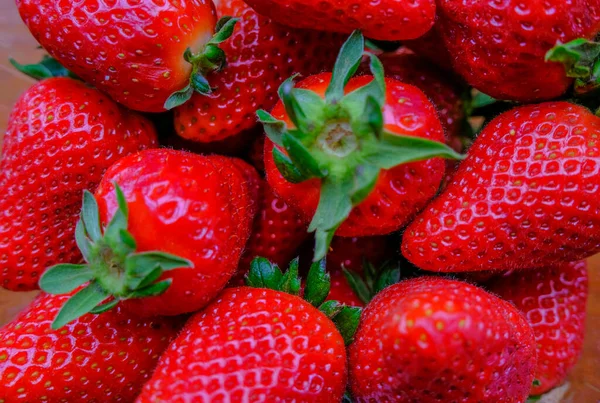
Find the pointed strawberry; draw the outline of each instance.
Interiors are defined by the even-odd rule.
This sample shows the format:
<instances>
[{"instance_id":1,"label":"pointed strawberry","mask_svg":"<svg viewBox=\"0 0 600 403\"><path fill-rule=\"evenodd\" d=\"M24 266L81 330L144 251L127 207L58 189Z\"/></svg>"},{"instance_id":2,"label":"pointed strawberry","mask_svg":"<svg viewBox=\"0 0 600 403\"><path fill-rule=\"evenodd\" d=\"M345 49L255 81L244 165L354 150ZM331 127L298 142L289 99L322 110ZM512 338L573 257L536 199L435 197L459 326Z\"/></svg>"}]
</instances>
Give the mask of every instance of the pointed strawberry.
<instances>
[{"instance_id":1,"label":"pointed strawberry","mask_svg":"<svg viewBox=\"0 0 600 403\"><path fill-rule=\"evenodd\" d=\"M359 66L364 52L364 37L356 31L342 48L332 74L325 73L309 77L294 87L293 76L280 87L280 101L270 114L264 111L258 113L270 140L265 143L265 163L268 181L278 195L312 221L308 230L316 234L315 260L322 258L326 253L332 238L339 228L339 235L350 236L383 235L398 230L434 196L441 182L444 172L444 160L435 157L461 158L458 154L442 143L443 131L435 110L424 94L416 88L384 77L383 67L375 55L370 55L373 76L351 78Z\"/></svg>"},{"instance_id":2,"label":"pointed strawberry","mask_svg":"<svg viewBox=\"0 0 600 403\"><path fill-rule=\"evenodd\" d=\"M564 102L551 102L519 107L495 117L481 132L449 185L405 230L401 251L412 263L424 270L444 272L525 269L549 266L585 258L600 252L600 204L595 196L600 186L600 145L598 138L600 131L600 119L584 107Z\"/></svg>"},{"instance_id":3,"label":"pointed strawberry","mask_svg":"<svg viewBox=\"0 0 600 403\"><path fill-rule=\"evenodd\" d=\"M58 265L49 269L40 280L42 290L55 294L69 293L81 285L88 284L66 302L52 326L58 328L88 312L102 313L122 304L124 308L140 316L173 315L196 311L209 303L225 286L236 270L243 247L249 236L256 205L250 166L239 160L218 156L206 157L183 152L163 149L147 151L122 159L108 170L94 197L90 192L85 193L81 217L76 230L76 239L85 259L85 265Z\"/></svg>"},{"instance_id":4,"label":"pointed strawberry","mask_svg":"<svg viewBox=\"0 0 600 403\"><path fill-rule=\"evenodd\" d=\"M120 106L102 93L70 78L47 78L28 89L15 104L9 119L2 149L2 159L0 163L0 188L4 190L0 196L0 287L16 291L37 290L39 278L48 267L58 263L77 263L82 259L73 237L81 203L81 195L84 190L95 191L106 170L119 159L144 149L158 146L156 132L149 120ZM56 71L61 67L45 58L46 67L38 78L62 75Z\"/></svg>"},{"instance_id":5,"label":"pointed strawberry","mask_svg":"<svg viewBox=\"0 0 600 403\"><path fill-rule=\"evenodd\" d=\"M227 289L210 305L190 319L180 335L163 355L151 380L147 384L136 402L141 403L161 401L261 401L340 402L346 388L347 370L345 342L350 342L358 323L359 309L341 306L334 302L324 302L329 290L329 282L323 263L314 263L309 273L303 299L299 297L298 260L292 262L288 271L284 273L265 259L256 259L247 278L248 286Z\"/></svg>"}]
</instances>

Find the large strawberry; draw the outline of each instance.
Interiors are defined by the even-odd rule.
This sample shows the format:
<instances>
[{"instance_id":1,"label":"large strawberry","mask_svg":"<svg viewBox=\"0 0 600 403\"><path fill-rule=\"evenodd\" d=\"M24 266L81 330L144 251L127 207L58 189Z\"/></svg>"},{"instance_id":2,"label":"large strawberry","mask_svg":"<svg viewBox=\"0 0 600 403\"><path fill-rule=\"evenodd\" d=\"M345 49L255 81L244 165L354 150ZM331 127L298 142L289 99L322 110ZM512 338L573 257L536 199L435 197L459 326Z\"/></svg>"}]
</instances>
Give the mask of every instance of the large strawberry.
<instances>
[{"instance_id":1,"label":"large strawberry","mask_svg":"<svg viewBox=\"0 0 600 403\"><path fill-rule=\"evenodd\" d=\"M162 357L152 378L146 385L137 402L173 402L188 401L207 402L220 401L251 402L255 401L340 402L346 387L346 350L343 336L334 323L342 324L341 332L350 338L358 321L356 309L339 307L335 302L323 302L329 289L324 267L318 263L314 264L309 274L303 299L297 296L300 290L300 280L297 276L298 262L294 261L285 274L264 259L256 259L248 276L248 283L254 287L228 288L210 305L190 319L178 338L174 341Z\"/></svg>"},{"instance_id":2,"label":"large strawberry","mask_svg":"<svg viewBox=\"0 0 600 403\"><path fill-rule=\"evenodd\" d=\"M39 277L47 267L60 262L77 263L81 258L73 236L79 212L82 192L86 189L94 191L106 169L119 159L129 154L158 144L152 123L137 114L126 110L98 91L87 87L83 83L67 78L52 78L34 85L24 93L13 108L4 140L0 168L0 233L0 286L12 290L36 290Z\"/></svg>"},{"instance_id":3,"label":"large strawberry","mask_svg":"<svg viewBox=\"0 0 600 403\"><path fill-rule=\"evenodd\" d=\"M260 108L271 109L277 101L277 88L288 77L295 73L312 74L331 68L335 60L335 52L344 41L341 35L308 30L291 29L280 25L265 17L260 16L242 0L222 0L217 3L217 12L219 16L232 15L240 18L230 40L220 45L227 56L227 64L222 71L216 72L207 77L211 85L216 88L210 98L198 94L192 97L190 102L175 110L175 129L180 136L190 140L204 143L217 141L237 134L256 125L255 111Z\"/></svg>"},{"instance_id":4,"label":"large strawberry","mask_svg":"<svg viewBox=\"0 0 600 403\"><path fill-rule=\"evenodd\" d=\"M546 100L562 95L573 81L566 76L562 64L545 62L545 54L558 42L566 42L581 37L592 39L600 30L600 0L576 0L569 2L554 0L531 2L439 0L438 5L439 18L436 26L453 58L454 68L474 87L497 99L524 101Z\"/></svg>"},{"instance_id":5,"label":"large strawberry","mask_svg":"<svg viewBox=\"0 0 600 403\"><path fill-rule=\"evenodd\" d=\"M433 106L422 92L416 88L383 76L383 68L378 58L370 54L373 76L350 77L356 72L364 52L364 37L356 31L343 46L332 74L324 73L306 78L295 89L292 78L285 82L280 89L281 100L270 114L259 110L259 116L270 139L265 142L265 162L267 178L276 193L291 205L296 206L306 218L313 217L309 230L316 232L315 260L323 257L334 234L340 227L339 236L360 236L388 234L399 229L435 195L444 173L444 161L438 157L458 157L453 150L443 144L443 129Z\"/></svg>"},{"instance_id":6,"label":"large strawberry","mask_svg":"<svg viewBox=\"0 0 600 403\"><path fill-rule=\"evenodd\" d=\"M588 283L587 266L585 260L536 270L518 271L494 278L488 285L490 291L511 302L524 313L532 327L535 335L538 359L535 378L538 382L532 387L531 395L540 395L561 384L565 379L570 369L575 365L582 351L586 318L586 305L588 293Z\"/></svg>"},{"instance_id":7,"label":"large strawberry","mask_svg":"<svg viewBox=\"0 0 600 403\"><path fill-rule=\"evenodd\" d=\"M122 302L124 308L141 316L170 315L196 311L206 305L224 287L236 270L243 247L249 236L255 209L254 170L242 161L220 156L207 157L167 149L146 151L123 159L109 169L98 188L95 199L90 193L85 193L82 214L76 235L87 265L58 265L48 270L41 279L41 288L49 292L63 294L89 281L89 285L76 294L65 304L53 326L57 327L87 312L100 313Z\"/></svg>"},{"instance_id":8,"label":"large strawberry","mask_svg":"<svg viewBox=\"0 0 600 403\"><path fill-rule=\"evenodd\" d=\"M247 3L261 14L269 17L282 24L295 27L350 33L356 29L363 31L366 36L374 39L391 41L396 40L417 38L423 35L433 26L435 19L436 2L432 0L417 0L412 2L393 0L383 0L364 2L359 2L332 0L247 0Z\"/></svg>"},{"instance_id":9,"label":"large strawberry","mask_svg":"<svg viewBox=\"0 0 600 403\"><path fill-rule=\"evenodd\" d=\"M38 42L55 58L72 72L109 94L112 98L132 109L149 112L158 112L185 102L195 91L205 94L211 93L211 86L206 79L207 74L222 67L225 61L225 54L217 46L231 34L235 21L226 19L216 26L217 33L213 36L217 21L214 6L211 0L157 1L152 0L99 2L95 0L57 2L53 0L16 0L20 15Z\"/></svg>"},{"instance_id":10,"label":"large strawberry","mask_svg":"<svg viewBox=\"0 0 600 403\"><path fill-rule=\"evenodd\" d=\"M534 334L524 316L511 304L467 283L432 277L422 277L396 284L379 293L364 310L354 341L349 350L349 370L351 391L357 402L418 402L422 403L445 402L525 402L533 382L536 362Z\"/></svg>"},{"instance_id":11,"label":"large strawberry","mask_svg":"<svg viewBox=\"0 0 600 403\"><path fill-rule=\"evenodd\" d=\"M131 402L138 395L144 384L151 375L159 357L176 335L183 323L179 318L164 318L142 319L119 308L102 316L88 314L58 331L51 329L52 320L69 296L54 296L42 293L17 318L0 330L0 401L8 403L29 402Z\"/></svg>"},{"instance_id":12,"label":"large strawberry","mask_svg":"<svg viewBox=\"0 0 600 403\"><path fill-rule=\"evenodd\" d=\"M582 259L600 251L600 204L596 195L600 186L600 119L583 107L564 102L553 102L516 108L497 117L488 124L478 137L449 185L415 220L405 231L402 247L403 254L421 269L448 272L489 270L529 269Z\"/></svg>"}]
</instances>

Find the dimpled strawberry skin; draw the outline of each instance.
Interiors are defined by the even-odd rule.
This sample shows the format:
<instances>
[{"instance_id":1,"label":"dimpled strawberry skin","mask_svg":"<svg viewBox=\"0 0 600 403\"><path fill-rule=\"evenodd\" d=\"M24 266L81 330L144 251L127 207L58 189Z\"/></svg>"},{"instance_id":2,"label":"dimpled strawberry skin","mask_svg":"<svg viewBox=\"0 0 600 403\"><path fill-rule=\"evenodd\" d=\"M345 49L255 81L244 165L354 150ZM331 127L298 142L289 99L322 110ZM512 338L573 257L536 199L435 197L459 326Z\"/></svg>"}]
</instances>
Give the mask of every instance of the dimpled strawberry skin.
<instances>
[{"instance_id":1,"label":"dimpled strawberry skin","mask_svg":"<svg viewBox=\"0 0 600 403\"><path fill-rule=\"evenodd\" d=\"M9 403L66 402L131 402L139 393L143 385L149 378L160 356L177 334L181 320L164 318L142 319L126 313L119 307L101 315L88 314L58 330L51 330L50 324L69 296L56 296L41 294L14 320L0 330L0 401Z\"/></svg>"},{"instance_id":2,"label":"dimpled strawberry skin","mask_svg":"<svg viewBox=\"0 0 600 403\"><path fill-rule=\"evenodd\" d=\"M600 205L596 196L600 185L600 152L598 141L600 134L600 119L585 108L564 102L553 102L520 107L505 113L491 121L478 137L450 184L406 229L402 245L402 253L421 269L444 272L491 270L527 269L582 259L600 251Z\"/></svg>"},{"instance_id":3,"label":"dimpled strawberry skin","mask_svg":"<svg viewBox=\"0 0 600 403\"><path fill-rule=\"evenodd\" d=\"M160 401L179 402L256 401L335 402L341 401L346 385L346 354L343 340L333 323L314 307L297 297L272 290L241 287L227 289L207 308L191 318L184 329L162 357L152 378L146 385L137 402L142 403Z\"/></svg>"},{"instance_id":4,"label":"dimpled strawberry skin","mask_svg":"<svg viewBox=\"0 0 600 403\"><path fill-rule=\"evenodd\" d=\"M403 164L388 170L382 170L378 180L371 194L360 204L353 209L349 217L340 227L336 234L345 237L380 235L388 234L397 230L409 221L434 196L438 189L445 171L445 164L442 159L434 158L425 161ZM442 126L434 107L425 95L418 88L387 78L386 82L387 88L387 97L384 112L385 128L391 132L444 142L444 134ZM272 149L274 145L268 138L265 142L265 163L267 178L276 193L291 205L297 207L307 220L311 220L317 208L320 192L320 181L313 179L296 184L289 183L278 170L273 159ZM297 88L309 89L323 96L331 77L331 73L323 73L308 78L298 83ZM350 92L369 83L373 78L369 76L360 76L351 79L346 87L346 92ZM280 101L272 111L272 115L291 124L285 113L283 105Z\"/></svg>"},{"instance_id":5,"label":"dimpled strawberry skin","mask_svg":"<svg viewBox=\"0 0 600 403\"><path fill-rule=\"evenodd\" d=\"M432 0L417 0L413 1L397 0L357 1L322 0L248 0L247 3L261 14L269 17L282 24L302 28L317 29L348 33L356 29L361 29L366 37L382 40L396 40L417 38L424 34L433 26L435 19L436 2Z\"/></svg>"},{"instance_id":6,"label":"dimpled strawberry skin","mask_svg":"<svg viewBox=\"0 0 600 403\"><path fill-rule=\"evenodd\" d=\"M524 271L517 271L495 278L489 285L490 291L511 302L524 313L532 327L535 335L538 359L535 378L541 385L532 387L531 395L540 395L561 384L565 379L569 371L576 363L582 351L584 338L586 317L586 305L588 293L588 282L587 265L585 261L579 261L536 270Z\"/></svg>"},{"instance_id":7,"label":"dimpled strawberry skin","mask_svg":"<svg viewBox=\"0 0 600 403\"><path fill-rule=\"evenodd\" d=\"M580 37L593 39L600 28L600 0L576 0L567 2L556 0L517 1L505 0L477 1L442 0L438 2L439 19L436 26L453 58L454 68L475 88L495 98L525 102L551 99L560 96L566 91L572 80L567 78L562 63L545 63L545 53L559 42L565 43Z\"/></svg>"},{"instance_id":8,"label":"dimpled strawberry skin","mask_svg":"<svg viewBox=\"0 0 600 403\"><path fill-rule=\"evenodd\" d=\"M165 101L173 92L183 89L187 84L193 67L183 59L183 54L189 46L194 52L212 36L217 17L211 0L117 0L108 1L86 0L81 1L31 0L16 0L21 17L37 41L59 62L77 75L108 94L117 101L132 109L147 112L162 112Z\"/></svg>"},{"instance_id":9,"label":"dimpled strawberry skin","mask_svg":"<svg viewBox=\"0 0 600 403\"><path fill-rule=\"evenodd\" d=\"M379 293L363 312L355 340L349 350L349 371L351 391L357 402L399 402L441 403L450 402L524 402L532 384L536 360L533 333L525 318L510 304L474 286L461 282L439 278L422 277L396 284Z\"/></svg>"},{"instance_id":10,"label":"dimpled strawberry skin","mask_svg":"<svg viewBox=\"0 0 600 403\"><path fill-rule=\"evenodd\" d=\"M24 93L13 108L4 140L0 170L0 286L9 290L22 291L37 289L38 279L46 268L58 263L75 263L82 259L74 238L75 224L79 217L83 190L94 191L108 167L124 156L157 145L156 134L151 122L133 112L126 111L108 97L78 81L67 78L52 78L36 84Z\"/></svg>"},{"instance_id":11,"label":"dimpled strawberry skin","mask_svg":"<svg viewBox=\"0 0 600 403\"><path fill-rule=\"evenodd\" d=\"M227 56L227 66L221 71L208 76L209 83L215 88L214 93L208 97L198 94L194 95L189 102L175 110L175 128L179 136L191 140L204 143L218 141L237 134L256 125L256 109L271 109L278 100L277 91L281 83L286 79L296 73L307 75L331 69L335 61L335 56L344 39L343 35L307 30L290 29L259 15L241 0L222 0L217 5L218 16L234 16L240 18L231 38L220 45Z\"/></svg>"}]
</instances>

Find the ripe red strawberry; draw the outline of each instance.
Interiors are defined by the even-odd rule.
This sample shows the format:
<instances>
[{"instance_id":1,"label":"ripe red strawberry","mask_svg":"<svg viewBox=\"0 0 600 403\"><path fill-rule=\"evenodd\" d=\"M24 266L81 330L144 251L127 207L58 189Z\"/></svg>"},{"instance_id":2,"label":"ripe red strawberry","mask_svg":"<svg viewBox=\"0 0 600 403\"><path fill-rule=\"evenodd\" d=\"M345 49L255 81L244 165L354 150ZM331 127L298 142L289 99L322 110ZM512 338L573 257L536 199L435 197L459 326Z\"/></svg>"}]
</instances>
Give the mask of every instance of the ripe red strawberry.
<instances>
[{"instance_id":1,"label":"ripe red strawberry","mask_svg":"<svg viewBox=\"0 0 600 403\"><path fill-rule=\"evenodd\" d=\"M277 101L277 88L288 77L295 73L310 74L331 68L335 60L335 52L343 42L342 35L306 30L296 30L276 24L267 18L260 16L242 0L222 0L217 3L217 12L218 16L233 15L240 19L230 39L221 46L227 56L227 64L222 71L214 73L207 77L210 83L215 89L210 98L198 94L192 97L190 102L175 110L175 129L182 138L204 143L218 141L241 132L256 125L255 110L262 108L270 109Z\"/></svg>"},{"instance_id":2,"label":"ripe red strawberry","mask_svg":"<svg viewBox=\"0 0 600 403\"><path fill-rule=\"evenodd\" d=\"M106 169L121 157L157 144L156 134L151 123L141 116L125 110L101 93L69 78L52 78L34 85L24 93L13 108L4 140L0 168L0 187L3 191L0 197L0 287L20 291L37 289L38 278L46 268L60 262L77 263L81 258L73 237L76 222L78 218L82 192L86 189L94 191Z\"/></svg>"},{"instance_id":3,"label":"ripe red strawberry","mask_svg":"<svg viewBox=\"0 0 600 403\"><path fill-rule=\"evenodd\" d=\"M525 102L555 98L563 94L572 82L566 75L563 66L558 63L546 63L545 54L558 42L564 43L580 37L593 38L600 29L600 2L596 0L576 0L567 3L556 0L549 0L542 2L522 2L514 3L498 0L486 2L467 2L456 0L441 0L438 4L439 17L436 26L453 58L454 68L475 88L495 98Z\"/></svg>"},{"instance_id":4,"label":"ripe red strawberry","mask_svg":"<svg viewBox=\"0 0 600 403\"><path fill-rule=\"evenodd\" d=\"M244 246L249 236L256 208L253 169L240 160L218 156L207 157L167 149L147 151L122 159L108 170L96 193L97 207L92 194L85 194L78 237L87 265L65 267L60 265L50 269L42 276L41 287L46 291L59 294L67 292L90 280L89 285L73 297L64 307L55 323L56 327L91 310L98 313L111 308L122 300L124 308L141 316L172 315L196 311L204 306L221 291L235 272Z\"/></svg>"},{"instance_id":5,"label":"ripe red strawberry","mask_svg":"<svg viewBox=\"0 0 600 403\"><path fill-rule=\"evenodd\" d=\"M141 319L118 308L101 316L88 314L58 331L50 329L50 325L62 304L67 300L69 296L54 296L42 293L14 320L0 330L0 401L15 403L20 402L56 402L71 401L132 402L152 373L159 357L176 335L183 323L179 318L163 318Z\"/></svg>"},{"instance_id":6,"label":"ripe red strawberry","mask_svg":"<svg viewBox=\"0 0 600 403\"><path fill-rule=\"evenodd\" d=\"M132 109L148 112L161 112L188 99L195 90L205 94L212 92L205 75L222 67L224 54L216 45L230 36L235 20L217 26L218 33L212 38L217 20L213 3L209 0L167 1L147 0L100 3L94 0L86 0L76 3L70 1L58 2L51 0L16 0L22 18L38 42L55 58L72 72L108 94L114 99Z\"/></svg>"},{"instance_id":7,"label":"ripe red strawberry","mask_svg":"<svg viewBox=\"0 0 600 403\"><path fill-rule=\"evenodd\" d=\"M364 38L356 31L343 46L332 74L324 73L309 77L295 87L292 79L285 82L280 89L281 100L270 114L259 110L259 116L270 139L265 143L265 163L267 178L275 192L307 218L313 218L309 230L316 233L315 261L326 255L331 239L339 227L339 235L351 237L388 234L399 229L435 195L444 174L444 161L438 157L459 158L455 152L443 144L443 129L433 106L422 92L416 88L383 76L383 68L376 56L370 54L373 76L350 77L356 72L364 52Z\"/></svg>"},{"instance_id":8,"label":"ripe red strawberry","mask_svg":"<svg viewBox=\"0 0 600 403\"><path fill-rule=\"evenodd\" d=\"M539 381L531 389L531 395L540 395L561 384L565 379L570 369L575 365L582 351L585 328L588 287L587 265L585 261L579 261L536 270L512 272L495 278L488 285L490 291L511 302L524 313L534 331L538 358L535 379Z\"/></svg>"},{"instance_id":9,"label":"ripe red strawberry","mask_svg":"<svg viewBox=\"0 0 600 403\"><path fill-rule=\"evenodd\" d=\"M294 27L323 30L346 33L350 33L354 30L360 30L369 38L392 41L406 39L418 38L427 32L434 24L436 7L435 1L429 0L419 0L412 3L394 0L382 0L375 2L349 2L333 0L248 0L246 2L260 13L282 24Z\"/></svg>"},{"instance_id":10,"label":"ripe red strawberry","mask_svg":"<svg viewBox=\"0 0 600 403\"><path fill-rule=\"evenodd\" d=\"M329 290L324 266L317 263L311 269L305 291L306 300L299 298L300 281L297 277L298 261L294 261L285 274L264 259L256 259L248 276L248 284L261 288L241 287L227 289L210 305L190 319L186 326L162 357L152 378L146 385L137 402L141 403L161 401L169 402L190 401L206 402L219 401L263 401L340 402L346 387L346 354L343 336L326 314L333 314L333 320L337 322L344 313L350 313L357 324L359 310L350 308L340 311L334 302L322 304ZM345 336L351 336L352 329Z\"/></svg>"},{"instance_id":11,"label":"ripe red strawberry","mask_svg":"<svg viewBox=\"0 0 600 403\"><path fill-rule=\"evenodd\" d=\"M261 195L259 199L259 208L255 219L251 236L247 244L241 259L236 277L241 278L246 274L253 259L257 257L263 257L281 267L287 266L292 259L297 256L299 248L308 237L307 228L308 224L298 215L297 211L289 206L275 195L267 183L263 181L261 185Z\"/></svg>"},{"instance_id":12,"label":"ripe red strawberry","mask_svg":"<svg viewBox=\"0 0 600 403\"><path fill-rule=\"evenodd\" d=\"M422 58L405 48L393 53L385 54L380 57L386 72L386 76L407 84L413 85L420 89L429 98L436 108L444 129L447 143L460 153L463 149L462 140L462 125L465 118L465 111L461 93L465 91L456 80L449 79L449 74L438 69L426 60Z\"/></svg>"},{"instance_id":13,"label":"ripe red strawberry","mask_svg":"<svg viewBox=\"0 0 600 403\"><path fill-rule=\"evenodd\" d=\"M368 262L376 267L380 266L387 261L391 260L398 254L392 245L392 241L389 236L374 236L370 237L333 237L329 251L326 258L328 270L337 271L344 268L357 273L363 273L363 263Z\"/></svg>"},{"instance_id":14,"label":"ripe red strawberry","mask_svg":"<svg viewBox=\"0 0 600 403\"><path fill-rule=\"evenodd\" d=\"M533 382L536 362L535 341L532 330L523 316L514 306L472 285L442 278L422 277L396 284L379 293L363 312L354 342L349 348L349 383L353 396L357 402L486 402L525 402Z\"/></svg>"},{"instance_id":15,"label":"ripe red strawberry","mask_svg":"<svg viewBox=\"0 0 600 403\"><path fill-rule=\"evenodd\" d=\"M548 266L585 258L600 251L600 206L595 196L600 186L600 150L598 142L600 119L583 107L564 102L553 102L516 108L497 117L487 125L478 137L449 185L415 220L405 231L402 247L403 254L420 269L447 272L523 269Z\"/></svg>"}]
</instances>

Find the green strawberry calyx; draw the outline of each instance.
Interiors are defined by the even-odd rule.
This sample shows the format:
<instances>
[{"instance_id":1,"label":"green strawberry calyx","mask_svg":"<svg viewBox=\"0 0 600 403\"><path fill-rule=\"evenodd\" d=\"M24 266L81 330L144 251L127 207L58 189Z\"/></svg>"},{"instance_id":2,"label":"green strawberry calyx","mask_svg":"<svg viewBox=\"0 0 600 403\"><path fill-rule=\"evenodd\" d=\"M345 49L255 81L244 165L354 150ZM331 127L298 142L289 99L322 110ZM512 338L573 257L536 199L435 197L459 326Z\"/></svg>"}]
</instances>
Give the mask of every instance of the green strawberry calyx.
<instances>
[{"instance_id":1,"label":"green strawberry calyx","mask_svg":"<svg viewBox=\"0 0 600 403\"><path fill-rule=\"evenodd\" d=\"M298 183L311 179L319 179L321 183L320 202L309 228L309 232L315 232L316 243L314 261L320 261L326 254L330 243L337 229L349 215L352 209L366 199L375 186L381 170L389 169L401 164L425 160L435 157L458 159L463 157L443 143L422 138L389 132L384 127L383 109L386 102L386 86L382 64L376 56L365 52L365 40L360 31L355 31L342 47L334 67L331 80L324 98L310 90L294 88L294 76L284 82L279 89L279 96L294 127L290 127L264 110L256 112L268 137L274 143L273 156L278 169L289 182ZM360 65L363 55L370 57L370 67L373 79L370 83L345 95L345 87Z\"/></svg>"},{"instance_id":2,"label":"green strawberry calyx","mask_svg":"<svg viewBox=\"0 0 600 403\"><path fill-rule=\"evenodd\" d=\"M372 264L365 260L363 263L363 273L362 275L353 271L343 268L343 272L350 286L357 296L367 305L373 298L373 297L386 288L399 282L401 277L401 271L399 263L386 262L378 269Z\"/></svg>"},{"instance_id":3,"label":"green strawberry calyx","mask_svg":"<svg viewBox=\"0 0 600 403\"><path fill-rule=\"evenodd\" d=\"M42 80L54 77L68 77L78 79L78 77L59 63L57 60L48 55L44 55L41 61L37 63L24 65L19 63L14 58L9 58L9 62L13 65L12 66L22 73L36 80Z\"/></svg>"},{"instance_id":4,"label":"green strawberry calyx","mask_svg":"<svg viewBox=\"0 0 600 403\"><path fill-rule=\"evenodd\" d=\"M165 109L169 110L181 105L188 101L192 96L196 92L203 95L207 95L211 94L213 90L206 76L210 73L222 70L226 64L226 57L225 53L218 45L231 37L233 33L235 26L239 19L226 16L221 18L217 23L214 36L210 39L201 51L193 54L190 48L186 49L183 56L185 61L192 65L192 70L189 83L183 88L173 93L166 101L164 105Z\"/></svg>"},{"instance_id":5,"label":"green strawberry calyx","mask_svg":"<svg viewBox=\"0 0 600 403\"><path fill-rule=\"evenodd\" d=\"M575 79L574 88L575 94L579 95L593 91L600 87L600 43L588 40L589 39L579 38L566 43L562 43L558 42L557 45L548 51L545 57L546 62L555 62L564 64L566 76Z\"/></svg>"},{"instance_id":6,"label":"green strawberry calyx","mask_svg":"<svg viewBox=\"0 0 600 403\"><path fill-rule=\"evenodd\" d=\"M114 183L118 207L113 217L105 228L101 227L99 211L97 201L89 191L84 192L81 216L77 224L75 234L76 241L85 261L85 264L59 264L47 269L40 279L39 285L42 290L51 294L68 294L87 283L65 303L57 315L52 325L52 329L58 329L87 313L99 314L114 308L121 300L157 296L165 292L172 283L171 279L159 280L165 271L193 267L192 262L177 256L157 251L136 252L137 247L135 239L128 231L128 206L124 195L120 187Z\"/></svg>"},{"instance_id":7,"label":"green strawberry calyx","mask_svg":"<svg viewBox=\"0 0 600 403\"><path fill-rule=\"evenodd\" d=\"M320 310L324 314L333 321L347 345L351 344L358 326L361 313L361 308L347 306L332 300L326 301L331 287L330 275L326 270L325 259L312 264L309 270L304 287L303 299ZM258 288L265 288L283 292L300 297L301 287L301 281L298 275L299 262L297 258L292 261L286 271L282 272L280 268L265 258L257 257L251 262L250 269L245 278L247 286Z\"/></svg>"}]
</instances>

